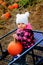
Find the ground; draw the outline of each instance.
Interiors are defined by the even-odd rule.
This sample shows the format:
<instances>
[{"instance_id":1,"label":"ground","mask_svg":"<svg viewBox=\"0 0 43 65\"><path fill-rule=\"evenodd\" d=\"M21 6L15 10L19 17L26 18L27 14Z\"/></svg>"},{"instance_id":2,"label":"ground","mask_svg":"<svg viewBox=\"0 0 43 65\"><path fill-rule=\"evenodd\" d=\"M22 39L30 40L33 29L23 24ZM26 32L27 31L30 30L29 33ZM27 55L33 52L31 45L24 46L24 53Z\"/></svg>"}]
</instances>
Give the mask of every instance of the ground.
<instances>
[{"instance_id":1,"label":"ground","mask_svg":"<svg viewBox=\"0 0 43 65\"><path fill-rule=\"evenodd\" d=\"M15 23L15 15L18 13L24 13L25 11L29 11L30 13L29 22L31 23L33 30L36 30L43 31L43 2L39 3L38 4L34 6L35 5L31 6L26 7L28 8L23 8L19 10L16 10L16 13L14 10L11 15L13 15L11 18L2 24L1 23L0 27L3 25L2 29L1 27L0 30L0 37L4 35L13 29L15 29L17 27ZM1 45L2 43L3 49L6 49L10 41L13 40L12 35L12 34L8 36L2 40L0 41ZM1 60L0 65L7 65L7 63L6 63L2 61Z\"/></svg>"}]
</instances>

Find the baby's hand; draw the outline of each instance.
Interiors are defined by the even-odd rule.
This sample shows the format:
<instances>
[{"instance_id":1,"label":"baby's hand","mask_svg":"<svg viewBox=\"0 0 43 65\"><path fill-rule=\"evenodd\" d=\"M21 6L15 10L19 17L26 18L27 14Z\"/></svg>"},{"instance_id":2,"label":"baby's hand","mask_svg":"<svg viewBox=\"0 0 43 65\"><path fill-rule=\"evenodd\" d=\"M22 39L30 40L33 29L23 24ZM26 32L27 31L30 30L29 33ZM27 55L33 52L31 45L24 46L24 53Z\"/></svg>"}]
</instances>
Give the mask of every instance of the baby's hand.
<instances>
[{"instance_id":1,"label":"baby's hand","mask_svg":"<svg viewBox=\"0 0 43 65\"><path fill-rule=\"evenodd\" d=\"M15 34L13 34L13 38L16 38L18 36Z\"/></svg>"}]
</instances>

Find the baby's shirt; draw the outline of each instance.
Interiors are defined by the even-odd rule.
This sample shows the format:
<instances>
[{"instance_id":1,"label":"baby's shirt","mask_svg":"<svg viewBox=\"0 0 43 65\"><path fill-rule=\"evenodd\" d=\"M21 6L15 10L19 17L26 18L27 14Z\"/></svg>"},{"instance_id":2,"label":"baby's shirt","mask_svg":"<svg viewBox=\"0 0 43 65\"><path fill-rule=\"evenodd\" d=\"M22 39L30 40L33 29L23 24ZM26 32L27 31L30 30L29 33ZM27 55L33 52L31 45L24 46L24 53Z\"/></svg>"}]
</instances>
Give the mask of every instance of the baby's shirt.
<instances>
[{"instance_id":1,"label":"baby's shirt","mask_svg":"<svg viewBox=\"0 0 43 65\"><path fill-rule=\"evenodd\" d=\"M29 23L27 26L26 24L26 28L24 30L18 29L16 32L17 35L16 40L17 40L23 44L24 48L28 48L34 44L34 36L31 26L30 27L28 25L30 25Z\"/></svg>"}]
</instances>

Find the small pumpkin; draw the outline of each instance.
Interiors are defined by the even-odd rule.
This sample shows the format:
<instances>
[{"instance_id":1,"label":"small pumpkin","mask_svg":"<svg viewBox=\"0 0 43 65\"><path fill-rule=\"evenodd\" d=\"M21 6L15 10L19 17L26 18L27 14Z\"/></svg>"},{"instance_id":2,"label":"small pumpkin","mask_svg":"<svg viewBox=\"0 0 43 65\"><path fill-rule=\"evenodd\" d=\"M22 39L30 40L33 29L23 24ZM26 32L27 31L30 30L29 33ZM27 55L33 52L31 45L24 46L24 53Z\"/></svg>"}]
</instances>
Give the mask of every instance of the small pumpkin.
<instances>
[{"instance_id":1,"label":"small pumpkin","mask_svg":"<svg viewBox=\"0 0 43 65\"><path fill-rule=\"evenodd\" d=\"M2 14L1 18L9 19L10 17L10 13L8 12L4 13L6 14Z\"/></svg>"},{"instance_id":2,"label":"small pumpkin","mask_svg":"<svg viewBox=\"0 0 43 65\"><path fill-rule=\"evenodd\" d=\"M8 9L12 10L14 8L12 7L14 6L10 5L9 4Z\"/></svg>"},{"instance_id":3,"label":"small pumpkin","mask_svg":"<svg viewBox=\"0 0 43 65\"><path fill-rule=\"evenodd\" d=\"M20 6L16 3L15 2L12 6L14 7L12 8L18 8Z\"/></svg>"},{"instance_id":4,"label":"small pumpkin","mask_svg":"<svg viewBox=\"0 0 43 65\"><path fill-rule=\"evenodd\" d=\"M6 6L6 2L2 2L2 4L1 5L5 7Z\"/></svg>"},{"instance_id":5,"label":"small pumpkin","mask_svg":"<svg viewBox=\"0 0 43 65\"><path fill-rule=\"evenodd\" d=\"M23 47L21 43L19 42L17 42L11 41L8 46L8 51L10 55L14 56L21 53L23 49Z\"/></svg>"},{"instance_id":6,"label":"small pumpkin","mask_svg":"<svg viewBox=\"0 0 43 65\"><path fill-rule=\"evenodd\" d=\"M0 3L1 4L4 2L1 0Z\"/></svg>"},{"instance_id":7,"label":"small pumpkin","mask_svg":"<svg viewBox=\"0 0 43 65\"><path fill-rule=\"evenodd\" d=\"M6 19L9 19L10 18L10 14L11 13L7 12L5 14Z\"/></svg>"}]
</instances>

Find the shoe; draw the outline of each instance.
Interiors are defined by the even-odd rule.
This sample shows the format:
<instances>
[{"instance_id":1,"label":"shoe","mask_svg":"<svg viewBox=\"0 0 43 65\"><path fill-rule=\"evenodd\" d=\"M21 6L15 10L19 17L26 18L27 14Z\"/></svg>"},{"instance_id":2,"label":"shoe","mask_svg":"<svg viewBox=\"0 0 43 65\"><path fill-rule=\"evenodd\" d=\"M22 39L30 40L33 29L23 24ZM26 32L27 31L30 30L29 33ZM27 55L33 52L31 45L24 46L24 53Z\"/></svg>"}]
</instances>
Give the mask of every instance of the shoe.
<instances>
[{"instance_id":1,"label":"shoe","mask_svg":"<svg viewBox=\"0 0 43 65\"><path fill-rule=\"evenodd\" d=\"M17 55L12 58L15 59L21 55L19 54L17 54Z\"/></svg>"},{"instance_id":2,"label":"shoe","mask_svg":"<svg viewBox=\"0 0 43 65\"><path fill-rule=\"evenodd\" d=\"M22 64L16 63L11 64L14 65L20 65Z\"/></svg>"}]
</instances>

